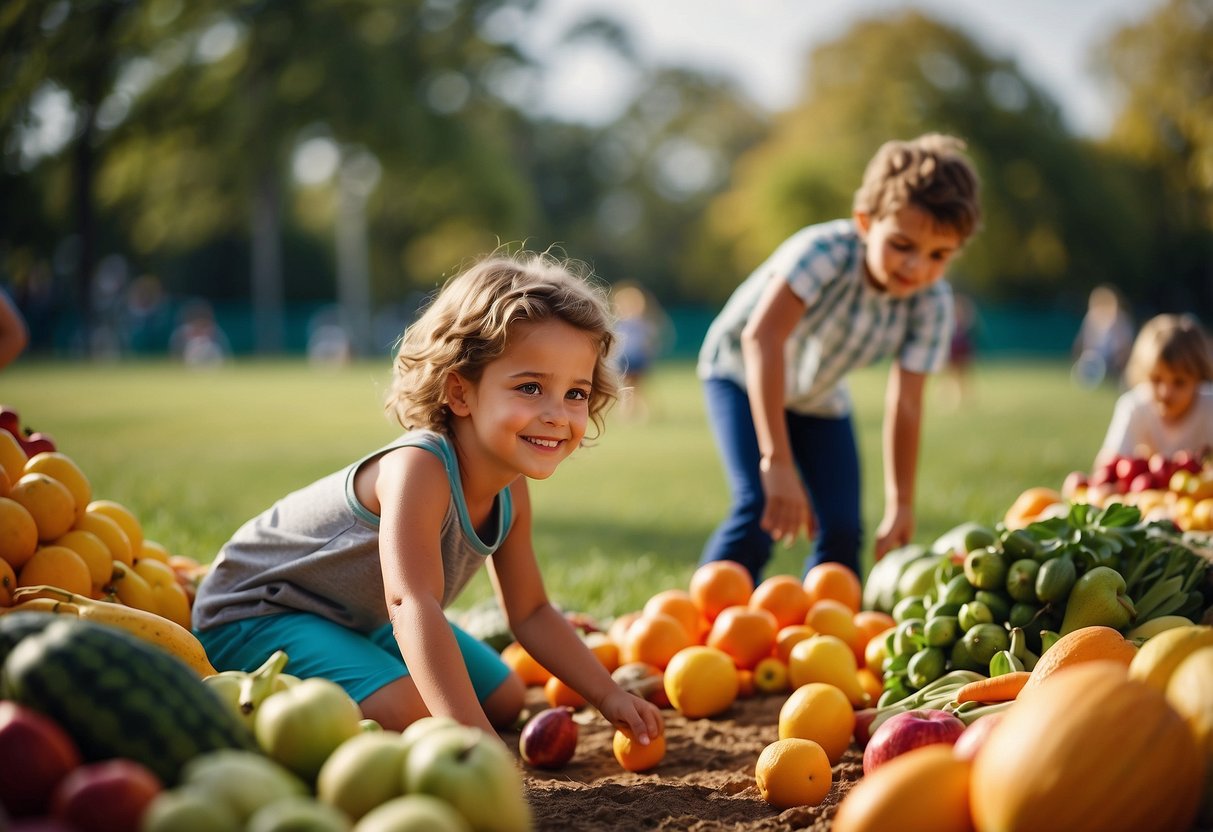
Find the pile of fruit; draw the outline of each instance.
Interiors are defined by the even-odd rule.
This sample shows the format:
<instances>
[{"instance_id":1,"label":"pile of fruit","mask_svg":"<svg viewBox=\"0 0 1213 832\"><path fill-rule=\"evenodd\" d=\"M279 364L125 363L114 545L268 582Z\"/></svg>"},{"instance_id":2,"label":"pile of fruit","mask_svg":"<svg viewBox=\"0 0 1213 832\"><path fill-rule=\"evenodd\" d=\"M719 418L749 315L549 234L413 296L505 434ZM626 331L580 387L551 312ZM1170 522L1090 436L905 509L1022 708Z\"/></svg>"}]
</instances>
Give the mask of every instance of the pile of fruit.
<instances>
[{"instance_id":1,"label":"pile of fruit","mask_svg":"<svg viewBox=\"0 0 1213 832\"><path fill-rule=\"evenodd\" d=\"M1101 461L1093 472L1075 471L1067 476L1060 492L1066 499L1101 506L1116 502L1138 507L1147 520L1170 520L1184 531L1213 531L1213 454L1201 458L1182 451L1170 456L1156 453L1146 457L1130 455L1113 455Z\"/></svg>"}]
</instances>

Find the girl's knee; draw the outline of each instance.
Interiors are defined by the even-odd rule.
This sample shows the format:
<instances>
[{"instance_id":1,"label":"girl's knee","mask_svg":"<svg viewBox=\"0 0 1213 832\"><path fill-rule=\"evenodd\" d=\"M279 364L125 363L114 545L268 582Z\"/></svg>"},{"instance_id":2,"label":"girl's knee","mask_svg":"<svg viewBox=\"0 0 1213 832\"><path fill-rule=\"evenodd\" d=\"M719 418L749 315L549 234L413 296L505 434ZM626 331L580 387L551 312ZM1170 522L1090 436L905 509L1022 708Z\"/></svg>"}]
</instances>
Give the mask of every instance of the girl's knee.
<instances>
[{"instance_id":1,"label":"girl's knee","mask_svg":"<svg viewBox=\"0 0 1213 832\"><path fill-rule=\"evenodd\" d=\"M372 719L386 730L400 731L419 719L430 715L412 679L408 677L403 677L380 688L361 701L359 705L365 718Z\"/></svg>"},{"instance_id":2,"label":"girl's knee","mask_svg":"<svg viewBox=\"0 0 1213 832\"><path fill-rule=\"evenodd\" d=\"M526 687L519 676L511 671L502 682L482 703L487 718L494 727L505 728L514 724L522 711L525 701Z\"/></svg>"}]
</instances>

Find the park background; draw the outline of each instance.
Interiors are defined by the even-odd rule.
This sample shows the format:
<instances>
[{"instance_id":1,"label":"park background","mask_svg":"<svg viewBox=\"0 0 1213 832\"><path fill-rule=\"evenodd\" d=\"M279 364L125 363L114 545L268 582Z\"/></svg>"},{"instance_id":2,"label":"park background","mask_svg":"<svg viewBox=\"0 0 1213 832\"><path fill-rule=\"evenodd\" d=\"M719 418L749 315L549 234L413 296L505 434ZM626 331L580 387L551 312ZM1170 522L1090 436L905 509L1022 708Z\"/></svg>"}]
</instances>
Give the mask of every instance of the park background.
<instances>
[{"instance_id":1,"label":"park background","mask_svg":"<svg viewBox=\"0 0 1213 832\"><path fill-rule=\"evenodd\" d=\"M1098 79L1105 122L1082 121L993 33L962 25L979 3L864 3L820 32L785 2L767 5L804 33L789 96L775 106L709 60L681 62L651 49L611 7L551 0L322 0L87 2L9 0L0 13L0 281L31 324L31 349L0 376L0 400L58 439L94 482L96 494L127 503L169 548L206 560L238 524L285 491L344 464L393 434L379 407L392 342L430 292L472 257L500 245L558 249L590 264L605 283L639 283L669 314L673 332L652 384L654 411L644 424L615 419L603 440L537 489L537 545L556 598L601 612L620 611L658 586L684 581L726 498L690 363L706 325L738 282L787 235L806 224L845 215L864 164L883 140L940 130L965 137L983 180L984 226L953 269L953 285L977 306L977 359L968 393L959 401L933 384L919 485L920 533L925 539L965 519L993 521L1019 491L1089 465L1112 409L1116 380L1092 388L1072 382L1069 355L1092 287L1117 286L1138 324L1159 311L1192 311L1208 323L1213 295L1213 15L1208 0L1140 2L1070 62ZM595 119L553 104L547 92L569 69L544 57L572 49L607 57L631 77L622 90L605 71ZM869 526L881 508L878 426L883 366L855 378ZM222 365L185 373L173 352L173 331L202 310L214 315L228 350ZM304 362L309 343L337 330L351 351L343 364ZM797 572L804 549L780 554L772 569Z\"/></svg>"}]
</instances>

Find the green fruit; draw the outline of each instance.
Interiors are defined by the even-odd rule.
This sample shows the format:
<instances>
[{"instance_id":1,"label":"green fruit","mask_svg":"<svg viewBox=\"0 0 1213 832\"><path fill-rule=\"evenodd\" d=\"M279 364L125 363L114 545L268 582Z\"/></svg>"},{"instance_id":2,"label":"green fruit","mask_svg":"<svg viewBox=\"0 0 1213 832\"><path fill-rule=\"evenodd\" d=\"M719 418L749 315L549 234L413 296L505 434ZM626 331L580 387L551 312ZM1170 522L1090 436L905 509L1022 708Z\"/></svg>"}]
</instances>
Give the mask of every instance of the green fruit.
<instances>
[{"instance_id":1,"label":"green fruit","mask_svg":"<svg viewBox=\"0 0 1213 832\"><path fill-rule=\"evenodd\" d=\"M1015 560L1008 568L1005 586L1007 592L1013 600L1021 602L1033 602L1037 601L1036 586L1037 575L1041 568L1041 564L1031 558Z\"/></svg>"},{"instance_id":2,"label":"green fruit","mask_svg":"<svg viewBox=\"0 0 1213 832\"><path fill-rule=\"evenodd\" d=\"M355 827L356 832L473 832L467 820L447 802L427 794L412 794L391 800L368 813Z\"/></svg>"},{"instance_id":3,"label":"green fruit","mask_svg":"<svg viewBox=\"0 0 1213 832\"><path fill-rule=\"evenodd\" d=\"M1011 602L1003 591L979 590L975 594L975 599L989 607L995 623L1002 623L1006 621L1010 612Z\"/></svg>"},{"instance_id":4,"label":"green fruit","mask_svg":"<svg viewBox=\"0 0 1213 832\"><path fill-rule=\"evenodd\" d=\"M428 733L416 742L409 751L405 766L405 792L430 794L448 801L476 830L486 832L526 832L532 828L531 812L526 798L523 780L514 755L503 745L498 737L476 728L465 727L436 730Z\"/></svg>"},{"instance_id":5,"label":"green fruit","mask_svg":"<svg viewBox=\"0 0 1213 832\"><path fill-rule=\"evenodd\" d=\"M1023 529L1009 531L1002 537L1002 549L1011 560L1035 557L1040 548L1039 543L1033 536Z\"/></svg>"},{"instance_id":6,"label":"green fruit","mask_svg":"<svg viewBox=\"0 0 1213 832\"><path fill-rule=\"evenodd\" d=\"M945 601L939 601L926 610L926 618L928 621L937 617L945 617L949 616L954 617L958 614L962 604Z\"/></svg>"},{"instance_id":7,"label":"green fruit","mask_svg":"<svg viewBox=\"0 0 1213 832\"><path fill-rule=\"evenodd\" d=\"M1063 636L1083 627L1100 625L1123 631L1128 628L1136 614L1133 604L1125 593L1126 583L1124 578L1118 571L1106 566L1097 566L1084 573L1075 583L1066 602L1066 609L1060 632Z\"/></svg>"},{"instance_id":8,"label":"green fruit","mask_svg":"<svg viewBox=\"0 0 1213 832\"><path fill-rule=\"evenodd\" d=\"M895 621L899 623L911 619L924 619L926 614L926 606L921 595L903 597L894 607L892 614Z\"/></svg>"},{"instance_id":9,"label":"green fruit","mask_svg":"<svg viewBox=\"0 0 1213 832\"><path fill-rule=\"evenodd\" d=\"M973 600L976 589L962 571L949 580L942 595L943 601L959 604L963 604Z\"/></svg>"},{"instance_id":10,"label":"green fruit","mask_svg":"<svg viewBox=\"0 0 1213 832\"><path fill-rule=\"evenodd\" d=\"M373 733L361 733L347 740L337 747L324 763L317 778L316 793L320 800L339 809L355 821L377 806L404 793L403 773L407 750L399 732L382 731Z\"/></svg>"},{"instance_id":11,"label":"green fruit","mask_svg":"<svg viewBox=\"0 0 1213 832\"><path fill-rule=\"evenodd\" d=\"M937 616L927 620L924 626L924 639L927 647L950 647L960 636L961 630L957 616Z\"/></svg>"},{"instance_id":12,"label":"green fruit","mask_svg":"<svg viewBox=\"0 0 1213 832\"><path fill-rule=\"evenodd\" d=\"M964 572L969 581L975 588L988 590L1004 589L1008 566L1003 554L991 546L968 553L964 562Z\"/></svg>"},{"instance_id":13,"label":"green fruit","mask_svg":"<svg viewBox=\"0 0 1213 832\"><path fill-rule=\"evenodd\" d=\"M912 618L897 625L894 635L894 655L904 655L916 653L925 646L924 630L925 624L924 620L920 618Z\"/></svg>"},{"instance_id":14,"label":"green fruit","mask_svg":"<svg viewBox=\"0 0 1213 832\"><path fill-rule=\"evenodd\" d=\"M935 569L944 557L937 555L928 555L909 563L902 572L897 583L897 591L900 598L924 595L933 588Z\"/></svg>"},{"instance_id":15,"label":"green fruit","mask_svg":"<svg viewBox=\"0 0 1213 832\"><path fill-rule=\"evenodd\" d=\"M973 601L963 605L958 614L958 622L961 629L967 631L980 624L986 624L993 623L994 617L988 605L978 601Z\"/></svg>"},{"instance_id":16,"label":"green fruit","mask_svg":"<svg viewBox=\"0 0 1213 832\"><path fill-rule=\"evenodd\" d=\"M308 788L301 779L278 763L260 753L240 750L219 750L200 755L185 765L181 777L184 786L198 793L207 795L210 801L225 808L243 825L260 808L281 798L307 794Z\"/></svg>"},{"instance_id":17,"label":"green fruit","mask_svg":"<svg viewBox=\"0 0 1213 832\"><path fill-rule=\"evenodd\" d=\"M907 680L910 686L916 689L920 689L931 682L943 675L946 665L946 657L944 651L939 647L929 647L916 654L911 658L907 668Z\"/></svg>"},{"instance_id":18,"label":"green fruit","mask_svg":"<svg viewBox=\"0 0 1213 832\"><path fill-rule=\"evenodd\" d=\"M1012 627L1016 627L1021 628L1029 626L1039 611L1039 609L1034 603L1020 602L1016 602L1011 608L1006 622Z\"/></svg>"},{"instance_id":19,"label":"green fruit","mask_svg":"<svg viewBox=\"0 0 1213 832\"><path fill-rule=\"evenodd\" d=\"M349 832L350 820L337 809L308 796L292 796L273 801L260 808L249 820L244 832Z\"/></svg>"},{"instance_id":20,"label":"green fruit","mask_svg":"<svg viewBox=\"0 0 1213 832\"><path fill-rule=\"evenodd\" d=\"M1042 564L1036 578L1035 589L1037 599L1043 603L1051 602L1056 603L1065 602L1069 595L1077 579L1077 569L1071 557L1067 556L1062 556L1050 560Z\"/></svg>"},{"instance_id":21,"label":"green fruit","mask_svg":"<svg viewBox=\"0 0 1213 832\"><path fill-rule=\"evenodd\" d=\"M1006 630L1000 625L989 623L984 623L975 626L967 631L961 640L972 660L979 665L979 669L988 667L991 660L999 650L1008 650L1010 646L1010 637Z\"/></svg>"},{"instance_id":22,"label":"green fruit","mask_svg":"<svg viewBox=\"0 0 1213 832\"><path fill-rule=\"evenodd\" d=\"M987 665L976 662L971 656L963 638L953 644L950 655L950 663L953 669L959 669L985 673L987 669Z\"/></svg>"},{"instance_id":23,"label":"green fruit","mask_svg":"<svg viewBox=\"0 0 1213 832\"><path fill-rule=\"evenodd\" d=\"M998 542L997 537L993 529L985 526L976 525L965 532L963 540L966 553L978 549L994 545Z\"/></svg>"},{"instance_id":24,"label":"green fruit","mask_svg":"<svg viewBox=\"0 0 1213 832\"><path fill-rule=\"evenodd\" d=\"M243 824L223 803L215 801L209 794L193 788L181 787L175 789L162 791L154 798L145 811L142 819L141 832L242 832Z\"/></svg>"},{"instance_id":25,"label":"green fruit","mask_svg":"<svg viewBox=\"0 0 1213 832\"><path fill-rule=\"evenodd\" d=\"M272 694L262 701L257 711L255 730L257 740L266 754L298 775L310 784L314 782L324 761L342 743L361 732L360 722L362 717L359 707L340 685L322 678L309 678L284 691Z\"/></svg>"}]
</instances>

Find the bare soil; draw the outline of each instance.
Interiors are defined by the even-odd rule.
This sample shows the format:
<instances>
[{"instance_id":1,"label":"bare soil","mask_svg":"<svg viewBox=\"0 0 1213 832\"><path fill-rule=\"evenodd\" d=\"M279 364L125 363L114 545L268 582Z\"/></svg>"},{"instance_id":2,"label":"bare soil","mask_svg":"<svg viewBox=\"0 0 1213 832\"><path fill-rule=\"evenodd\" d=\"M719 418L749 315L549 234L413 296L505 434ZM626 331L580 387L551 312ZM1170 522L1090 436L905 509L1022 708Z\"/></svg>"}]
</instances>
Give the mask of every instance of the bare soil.
<instances>
[{"instance_id":1,"label":"bare soil","mask_svg":"<svg viewBox=\"0 0 1213 832\"><path fill-rule=\"evenodd\" d=\"M580 726L577 752L569 764L555 772L525 767L526 789L538 832L616 832L620 830L771 832L786 830L828 831L839 801L862 775L862 752L854 744L833 771L834 784L820 806L780 810L764 802L755 784L755 764L763 748L777 739L778 710L787 696L759 694L737 701L727 712L710 719L687 719L674 710L664 709L667 750L661 765L647 773L629 773L620 766L612 754L613 728L593 709L583 710L575 717ZM527 709L533 712L546 707L540 687L530 689ZM518 731L503 733L506 742L517 748Z\"/></svg>"}]
</instances>

